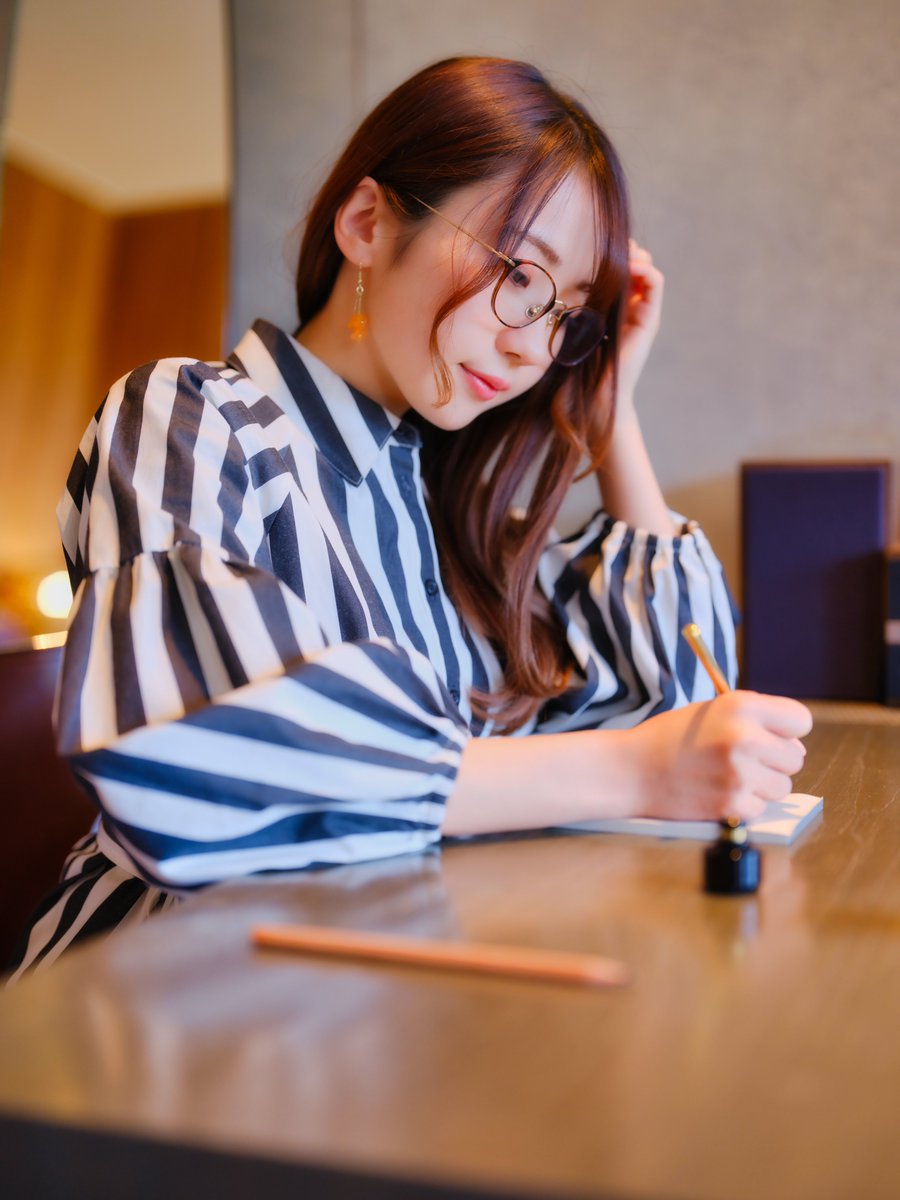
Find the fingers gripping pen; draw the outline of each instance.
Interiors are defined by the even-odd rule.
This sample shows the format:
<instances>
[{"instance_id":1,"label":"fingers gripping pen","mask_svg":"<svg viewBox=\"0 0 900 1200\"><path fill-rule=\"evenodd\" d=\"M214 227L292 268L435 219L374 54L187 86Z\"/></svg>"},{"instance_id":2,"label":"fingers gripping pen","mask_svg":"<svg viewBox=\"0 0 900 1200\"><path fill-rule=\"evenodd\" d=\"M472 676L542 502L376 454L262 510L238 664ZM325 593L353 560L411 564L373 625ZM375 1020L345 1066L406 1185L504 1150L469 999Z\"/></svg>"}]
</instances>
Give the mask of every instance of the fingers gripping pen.
<instances>
[{"instance_id":1,"label":"fingers gripping pen","mask_svg":"<svg viewBox=\"0 0 900 1200\"><path fill-rule=\"evenodd\" d=\"M739 817L729 816L720 820L720 833L716 842L706 848L704 855L704 887L707 892L730 895L752 893L758 889L761 875L761 856L759 851L750 845L747 827ZM727 679L706 645L699 628L694 622L683 626L682 634L709 675L718 696L731 691Z\"/></svg>"}]
</instances>

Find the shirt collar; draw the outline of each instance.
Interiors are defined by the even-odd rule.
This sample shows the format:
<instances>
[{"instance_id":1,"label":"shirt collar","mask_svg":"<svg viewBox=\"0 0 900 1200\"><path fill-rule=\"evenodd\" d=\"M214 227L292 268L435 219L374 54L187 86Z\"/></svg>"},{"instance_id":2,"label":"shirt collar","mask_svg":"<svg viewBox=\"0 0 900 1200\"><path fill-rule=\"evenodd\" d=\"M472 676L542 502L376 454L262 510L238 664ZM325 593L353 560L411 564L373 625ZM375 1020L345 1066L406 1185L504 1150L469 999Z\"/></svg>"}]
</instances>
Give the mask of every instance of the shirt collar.
<instances>
[{"instance_id":1,"label":"shirt collar","mask_svg":"<svg viewBox=\"0 0 900 1200\"><path fill-rule=\"evenodd\" d=\"M328 462L352 485L358 486L373 467L380 453L391 438L404 445L421 445L421 434L412 424L392 413L347 383L295 339L267 321L258 318L235 349L235 356L252 381L259 386L290 416L299 418Z\"/></svg>"}]
</instances>

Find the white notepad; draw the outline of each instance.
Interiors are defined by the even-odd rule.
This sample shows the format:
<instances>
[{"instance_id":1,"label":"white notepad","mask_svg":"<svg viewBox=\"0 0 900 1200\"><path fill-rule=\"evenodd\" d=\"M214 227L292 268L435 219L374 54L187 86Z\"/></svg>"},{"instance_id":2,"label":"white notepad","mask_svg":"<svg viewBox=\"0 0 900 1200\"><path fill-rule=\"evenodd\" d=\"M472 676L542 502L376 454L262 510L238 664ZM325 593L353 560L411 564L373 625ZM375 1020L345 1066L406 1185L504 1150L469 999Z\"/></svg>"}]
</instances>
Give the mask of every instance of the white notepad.
<instances>
[{"instance_id":1,"label":"white notepad","mask_svg":"<svg viewBox=\"0 0 900 1200\"><path fill-rule=\"evenodd\" d=\"M748 824L751 842L758 844L791 844L823 808L823 798L804 794L792 794L785 801L769 803L763 814ZM559 827L564 829L592 832L626 834L711 841L719 835L719 824L713 821L674 820L651 818L613 818L569 824Z\"/></svg>"}]
</instances>

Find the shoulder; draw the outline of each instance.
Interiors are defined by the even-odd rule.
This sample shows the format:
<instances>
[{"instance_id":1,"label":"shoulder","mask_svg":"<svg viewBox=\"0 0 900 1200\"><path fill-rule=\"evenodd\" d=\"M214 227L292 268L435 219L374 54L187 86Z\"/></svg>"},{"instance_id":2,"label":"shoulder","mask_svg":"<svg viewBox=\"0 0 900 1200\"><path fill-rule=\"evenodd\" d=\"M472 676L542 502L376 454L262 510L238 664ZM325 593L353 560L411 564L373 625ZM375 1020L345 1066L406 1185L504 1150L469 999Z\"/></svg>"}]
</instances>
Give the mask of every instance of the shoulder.
<instances>
[{"instance_id":1,"label":"shoulder","mask_svg":"<svg viewBox=\"0 0 900 1200\"><path fill-rule=\"evenodd\" d=\"M181 357L170 357L147 362L126 373L111 386L100 410L108 422L111 414L124 410L138 417L144 410L173 409L198 410L208 407L218 410L227 418L229 405L237 402L245 405L261 398L262 392L242 372L226 361L215 362Z\"/></svg>"},{"instance_id":2,"label":"shoulder","mask_svg":"<svg viewBox=\"0 0 900 1200\"><path fill-rule=\"evenodd\" d=\"M284 415L276 403L237 365L228 361L208 361L183 357L170 357L144 363L121 377L110 388L92 423L99 443L110 450L148 438L206 438L231 440L234 436L252 452L258 436Z\"/></svg>"}]
</instances>

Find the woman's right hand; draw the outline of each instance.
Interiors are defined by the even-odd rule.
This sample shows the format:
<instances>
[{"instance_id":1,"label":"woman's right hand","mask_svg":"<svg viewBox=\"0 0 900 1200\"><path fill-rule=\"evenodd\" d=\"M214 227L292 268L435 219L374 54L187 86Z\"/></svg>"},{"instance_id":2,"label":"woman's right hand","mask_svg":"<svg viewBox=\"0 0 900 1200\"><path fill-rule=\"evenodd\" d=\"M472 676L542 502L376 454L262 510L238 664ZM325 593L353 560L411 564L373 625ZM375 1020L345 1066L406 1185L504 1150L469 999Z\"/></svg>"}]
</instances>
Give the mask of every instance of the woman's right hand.
<instances>
[{"instance_id":1,"label":"woman's right hand","mask_svg":"<svg viewBox=\"0 0 900 1200\"><path fill-rule=\"evenodd\" d=\"M471 738L462 755L459 773L446 802L442 833L451 837L545 827L610 817L651 817L716 820L729 815L749 820L761 813L767 801L785 798L791 791L790 779L803 765L805 750L798 739L809 732L813 721L807 708L794 700L739 690L706 702L696 703L652 717L634 728L553 733L520 737Z\"/></svg>"},{"instance_id":2,"label":"woman's right hand","mask_svg":"<svg viewBox=\"0 0 900 1200\"><path fill-rule=\"evenodd\" d=\"M812 728L812 717L807 707L792 699L739 690L707 702L696 703L655 716L628 732L638 784L634 799L635 815L679 819L718 819L732 814L747 821L761 814L767 801L784 799L791 791L791 777L802 767L806 751L799 739Z\"/></svg>"}]
</instances>

